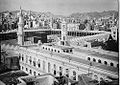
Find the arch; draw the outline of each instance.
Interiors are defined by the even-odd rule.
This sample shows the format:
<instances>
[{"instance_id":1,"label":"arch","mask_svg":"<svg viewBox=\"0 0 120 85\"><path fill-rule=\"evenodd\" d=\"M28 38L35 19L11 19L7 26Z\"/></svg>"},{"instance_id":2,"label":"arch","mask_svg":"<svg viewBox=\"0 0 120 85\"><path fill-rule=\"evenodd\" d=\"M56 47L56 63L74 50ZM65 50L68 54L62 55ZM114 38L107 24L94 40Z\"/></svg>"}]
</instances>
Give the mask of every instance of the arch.
<instances>
[{"instance_id":1,"label":"arch","mask_svg":"<svg viewBox=\"0 0 120 85\"><path fill-rule=\"evenodd\" d=\"M22 71L24 69L23 65L22 67Z\"/></svg>"},{"instance_id":2,"label":"arch","mask_svg":"<svg viewBox=\"0 0 120 85\"><path fill-rule=\"evenodd\" d=\"M38 76L40 76L40 73L38 73Z\"/></svg>"},{"instance_id":3,"label":"arch","mask_svg":"<svg viewBox=\"0 0 120 85\"><path fill-rule=\"evenodd\" d=\"M33 62L33 66L36 66L36 62L34 60Z\"/></svg>"},{"instance_id":4,"label":"arch","mask_svg":"<svg viewBox=\"0 0 120 85\"><path fill-rule=\"evenodd\" d=\"M98 80L98 76L96 75L94 75L94 77L97 81Z\"/></svg>"},{"instance_id":5,"label":"arch","mask_svg":"<svg viewBox=\"0 0 120 85\"><path fill-rule=\"evenodd\" d=\"M76 80L76 71L73 71L73 80Z\"/></svg>"},{"instance_id":6,"label":"arch","mask_svg":"<svg viewBox=\"0 0 120 85\"><path fill-rule=\"evenodd\" d=\"M36 76L36 72L34 70L34 76Z\"/></svg>"},{"instance_id":7,"label":"arch","mask_svg":"<svg viewBox=\"0 0 120 85\"><path fill-rule=\"evenodd\" d=\"M32 70L30 68L30 74L32 74Z\"/></svg>"},{"instance_id":8,"label":"arch","mask_svg":"<svg viewBox=\"0 0 120 85\"><path fill-rule=\"evenodd\" d=\"M54 63L54 73L52 74L56 75L56 65Z\"/></svg>"},{"instance_id":9,"label":"arch","mask_svg":"<svg viewBox=\"0 0 120 85\"><path fill-rule=\"evenodd\" d=\"M45 61L43 61L43 71L45 71Z\"/></svg>"},{"instance_id":10,"label":"arch","mask_svg":"<svg viewBox=\"0 0 120 85\"><path fill-rule=\"evenodd\" d=\"M119 68L119 64L117 64L117 68Z\"/></svg>"},{"instance_id":11,"label":"arch","mask_svg":"<svg viewBox=\"0 0 120 85\"><path fill-rule=\"evenodd\" d=\"M110 66L114 66L114 65L111 61Z\"/></svg>"},{"instance_id":12,"label":"arch","mask_svg":"<svg viewBox=\"0 0 120 85\"><path fill-rule=\"evenodd\" d=\"M51 68L50 63L48 63L48 71L49 73Z\"/></svg>"},{"instance_id":13,"label":"arch","mask_svg":"<svg viewBox=\"0 0 120 85\"><path fill-rule=\"evenodd\" d=\"M30 64L32 63L32 59L31 55L29 60Z\"/></svg>"},{"instance_id":14,"label":"arch","mask_svg":"<svg viewBox=\"0 0 120 85\"><path fill-rule=\"evenodd\" d=\"M66 77L69 77L69 69L66 69Z\"/></svg>"},{"instance_id":15,"label":"arch","mask_svg":"<svg viewBox=\"0 0 120 85\"><path fill-rule=\"evenodd\" d=\"M24 61L24 57L22 55L22 61Z\"/></svg>"},{"instance_id":16,"label":"arch","mask_svg":"<svg viewBox=\"0 0 120 85\"><path fill-rule=\"evenodd\" d=\"M99 58L98 63L101 63L101 60Z\"/></svg>"},{"instance_id":17,"label":"arch","mask_svg":"<svg viewBox=\"0 0 120 85\"><path fill-rule=\"evenodd\" d=\"M61 77L62 75L62 67L60 65L59 70L60 71L59 74Z\"/></svg>"},{"instance_id":18,"label":"arch","mask_svg":"<svg viewBox=\"0 0 120 85\"><path fill-rule=\"evenodd\" d=\"M41 67L40 60L39 58L38 60L38 67L40 68Z\"/></svg>"},{"instance_id":19,"label":"arch","mask_svg":"<svg viewBox=\"0 0 120 85\"><path fill-rule=\"evenodd\" d=\"M86 59L90 61L90 57L89 57Z\"/></svg>"},{"instance_id":20,"label":"arch","mask_svg":"<svg viewBox=\"0 0 120 85\"><path fill-rule=\"evenodd\" d=\"M28 71L28 68L26 68L26 71Z\"/></svg>"},{"instance_id":21,"label":"arch","mask_svg":"<svg viewBox=\"0 0 120 85\"><path fill-rule=\"evenodd\" d=\"M107 61L104 61L104 64L107 65Z\"/></svg>"},{"instance_id":22,"label":"arch","mask_svg":"<svg viewBox=\"0 0 120 85\"><path fill-rule=\"evenodd\" d=\"M96 62L96 60L97 59L93 58L93 61Z\"/></svg>"}]
</instances>

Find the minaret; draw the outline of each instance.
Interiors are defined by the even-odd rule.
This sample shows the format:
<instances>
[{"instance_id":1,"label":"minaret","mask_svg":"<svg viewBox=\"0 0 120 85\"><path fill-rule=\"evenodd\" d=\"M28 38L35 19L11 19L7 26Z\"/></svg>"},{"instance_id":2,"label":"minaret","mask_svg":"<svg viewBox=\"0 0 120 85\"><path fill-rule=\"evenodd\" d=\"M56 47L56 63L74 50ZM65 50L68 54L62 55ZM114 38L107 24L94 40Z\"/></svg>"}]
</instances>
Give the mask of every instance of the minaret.
<instances>
[{"instance_id":1,"label":"minaret","mask_svg":"<svg viewBox=\"0 0 120 85\"><path fill-rule=\"evenodd\" d=\"M66 45L67 46L68 45L67 38L67 23L64 19L61 23L61 40L60 44L62 45Z\"/></svg>"},{"instance_id":2,"label":"minaret","mask_svg":"<svg viewBox=\"0 0 120 85\"><path fill-rule=\"evenodd\" d=\"M67 41L67 23L63 20L61 23L61 41Z\"/></svg>"},{"instance_id":3,"label":"minaret","mask_svg":"<svg viewBox=\"0 0 120 85\"><path fill-rule=\"evenodd\" d=\"M23 33L24 26L23 17L21 7L20 8L19 18L18 27L17 33L18 39L18 43L20 46L24 45L24 31Z\"/></svg>"}]
</instances>

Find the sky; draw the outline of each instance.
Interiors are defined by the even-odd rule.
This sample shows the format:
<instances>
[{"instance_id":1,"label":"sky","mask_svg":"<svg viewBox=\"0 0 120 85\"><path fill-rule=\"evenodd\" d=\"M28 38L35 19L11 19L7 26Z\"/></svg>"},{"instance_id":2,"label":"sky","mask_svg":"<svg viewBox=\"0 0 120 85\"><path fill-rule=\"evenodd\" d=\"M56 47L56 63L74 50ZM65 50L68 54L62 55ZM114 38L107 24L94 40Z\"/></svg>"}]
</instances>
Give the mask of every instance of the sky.
<instances>
[{"instance_id":1,"label":"sky","mask_svg":"<svg viewBox=\"0 0 120 85\"><path fill-rule=\"evenodd\" d=\"M9 10L7 11L18 10L20 7L21 5L22 9L27 10L35 11L40 12L50 12L56 15L67 15L65 16L72 14L70 13L74 13L78 12L81 13L86 12L103 11L112 10L116 10L118 9L118 5L117 0L0 0L0 12L3 11Z\"/></svg>"}]
</instances>

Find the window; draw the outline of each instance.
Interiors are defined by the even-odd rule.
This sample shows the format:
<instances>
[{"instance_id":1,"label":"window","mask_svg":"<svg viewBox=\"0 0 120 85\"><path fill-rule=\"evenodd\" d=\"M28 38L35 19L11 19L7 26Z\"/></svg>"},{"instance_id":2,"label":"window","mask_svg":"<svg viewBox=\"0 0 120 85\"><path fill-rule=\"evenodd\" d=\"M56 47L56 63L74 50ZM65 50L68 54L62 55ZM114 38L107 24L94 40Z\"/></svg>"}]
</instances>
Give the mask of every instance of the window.
<instances>
[{"instance_id":1,"label":"window","mask_svg":"<svg viewBox=\"0 0 120 85\"><path fill-rule=\"evenodd\" d=\"M70 49L70 52L72 52L72 49Z\"/></svg>"},{"instance_id":2,"label":"window","mask_svg":"<svg viewBox=\"0 0 120 85\"><path fill-rule=\"evenodd\" d=\"M30 55L29 63L30 61L30 65L32 63L32 59Z\"/></svg>"},{"instance_id":3,"label":"window","mask_svg":"<svg viewBox=\"0 0 120 85\"><path fill-rule=\"evenodd\" d=\"M26 63L28 63L28 56L26 54Z\"/></svg>"},{"instance_id":4,"label":"window","mask_svg":"<svg viewBox=\"0 0 120 85\"><path fill-rule=\"evenodd\" d=\"M50 63L48 63L48 72L50 72Z\"/></svg>"},{"instance_id":5,"label":"window","mask_svg":"<svg viewBox=\"0 0 120 85\"><path fill-rule=\"evenodd\" d=\"M26 71L28 71L28 68L26 68Z\"/></svg>"},{"instance_id":6,"label":"window","mask_svg":"<svg viewBox=\"0 0 120 85\"><path fill-rule=\"evenodd\" d=\"M67 53L69 53L69 50L66 50Z\"/></svg>"},{"instance_id":7,"label":"window","mask_svg":"<svg viewBox=\"0 0 120 85\"><path fill-rule=\"evenodd\" d=\"M104 64L107 65L107 63L108 62L104 61Z\"/></svg>"},{"instance_id":8,"label":"window","mask_svg":"<svg viewBox=\"0 0 120 85\"><path fill-rule=\"evenodd\" d=\"M43 71L45 71L45 61L43 61Z\"/></svg>"},{"instance_id":9,"label":"window","mask_svg":"<svg viewBox=\"0 0 120 85\"><path fill-rule=\"evenodd\" d=\"M66 69L66 77L69 77L69 69Z\"/></svg>"},{"instance_id":10,"label":"window","mask_svg":"<svg viewBox=\"0 0 120 85\"><path fill-rule=\"evenodd\" d=\"M117 68L119 68L119 64L117 64Z\"/></svg>"},{"instance_id":11,"label":"window","mask_svg":"<svg viewBox=\"0 0 120 85\"><path fill-rule=\"evenodd\" d=\"M63 36L63 40L65 40L65 36Z\"/></svg>"},{"instance_id":12,"label":"window","mask_svg":"<svg viewBox=\"0 0 120 85\"><path fill-rule=\"evenodd\" d=\"M62 71L62 67L59 67L59 70Z\"/></svg>"},{"instance_id":13,"label":"window","mask_svg":"<svg viewBox=\"0 0 120 85\"><path fill-rule=\"evenodd\" d=\"M114 64L112 63L110 63L110 66L114 66Z\"/></svg>"},{"instance_id":14,"label":"window","mask_svg":"<svg viewBox=\"0 0 120 85\"><path fill-rule=\"evenodd\" d=\"M88 57L89 62L90 61L90 57Z\"/></svg>"},{"instance_id":15,"label":"window","mask_svg":"<svg viewBox=\"0 0 120 85\"><path fill-rule=\"evenodd\" d=\"M60 52L59 50L58 53Z\"/></svg>"},{"instance_id":16,"label":"window","mask_svg":"<svg viewBox=\"0 0 120 85\"><path fill-rule=\"evenodd\" d=\"M43 48L44 50L44 47Z\"/></svg>"},{"instance_id":17,"label":"window","mask_svg":"<svg viewBox=\"0 0 120 85\"><path fill-rule=\"evenodd\" d=\"M54 75L56 75L56 65L54 63Z\"/></svg>"},{"instance_id":18,"label":"window","mask_svg":"<svg viewBox=\"0 0 120 85\"><path fill-rule=\"evenodd\" d=\"M99 58L98 63L101 63L101 60Z\"/></svg>"},{"instance_id":19,"label":"window","mask_svg":"<svg viewBox=\"0 0 120 85\"><path fill-rule=\"evenodd\" d=\"M33 62L33 66L36 66L36 64L34 60Z\"/></svg>"},{"instance_id":20,"label":"window","mask_svg":"<svg viewBox=\"0 0 120 85\"><path fill-rule=\"evenodd\" d=\"M30 74L32 74L32 70L30 70Z\"/></svg>"},{"instance_id":21,"label":"window","mask_svg":"<svg viewBox=\"0 0 120 85\"><path fill-rule=\"evenodd\" d=\"M53 51L53 49L50 50Z\"/></svg>"},{"instance_id":22,"label":"window","mask_svg":"<svg viewBox=\"0 0 120 85\"><path fill-rule=\"evenodd\" d=\"M93 61L96 62L96 60L97 59L93 58Z\"/></svg>"},{"instance_id":23,"label":"window","mask_svg":"<svg viewBox=\"0 0 120 85\"><path fill-rule=\"evenodd\" d=\"M40 76L40 73L38 73L38 76Z\"/></svg>"},{"instance_id":24,"label":"window","mask_svg":"<svg viewBox=\"0 0 120 85\"><path fill-rule=\"evenodd\" d=\"M21 54L19 52L19 60L21 60Z\"/></svg>"},{"instance_id":25,"label":"window","mask_svg":"<svg viewBox=\"0 0 120 85\"><path fill-rule=\"evenodd\" d=\"M24 61L24 57L22 55L22 61Z\"/></svg>"},{"instance_id":26,"label":"window","mask_svg":"<svg viewBox=\"0 0 120 85\"><path fill-rule=\"evenodd\" d=\"M73 80L76 80L76 73L77 72L73 71Z\"/></svg>"},{"instance_id":27,"label":"window","mask_svg":"<svg viewBox=\"0 0 120 85\"><path fill-rule=\"evenodd\" d=\"M40 59L38 59L38 66L40 69Z\"/></svg>"},{"instance_id":28,"label":"window","mask_svg":"<svg viewBox=\"0 0 120 85\"><path fill-rule=\"evenodd\" d=\"M34 76L36 76L36 72L34 70Z\"/></svg>"},{"instance_id":29,"label":"window","mask_svg":"<svg viewBox=\"0 0 120 85\"><path fill-rule=\"evenodd\" d=\"M24 69L23 65L22 67L22 71Z\"/></svg>"},{"instance_id":30,"label":"window","mask_svg":"<svg viewBox=\"0 0 120 85\"><path fill-rule=\"evenodd\" d=\"M57 51L55 50L54 50L55 52Z\"/></svg>"}]
</instances>

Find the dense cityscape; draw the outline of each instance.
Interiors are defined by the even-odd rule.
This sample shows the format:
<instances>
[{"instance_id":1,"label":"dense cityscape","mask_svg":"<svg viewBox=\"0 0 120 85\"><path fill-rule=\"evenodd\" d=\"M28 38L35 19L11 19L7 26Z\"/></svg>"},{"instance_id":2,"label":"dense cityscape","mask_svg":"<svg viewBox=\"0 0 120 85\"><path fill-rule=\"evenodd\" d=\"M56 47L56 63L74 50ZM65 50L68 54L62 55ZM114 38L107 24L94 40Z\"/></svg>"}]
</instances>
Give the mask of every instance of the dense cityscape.
<instances>
[{"instance_id":1,"label":"dense cityscape","mask_svg":"<svg viewBox=\"0 0 120 85\"><path fill-rule=\"evenodd\" d=\"M1 46L0 69L0 85L119 85L119 56L118 57L119 49L118 47L119 43L119 25L118 27L119 21L119 16L118 11L113 10L100 12L73 13L68 16L60 15L56 15L51 12L38 12L30 10L26 10L20 7L20 9L13 11L6 11L0 12L0 32Z\"/></svg>"}]
</instances>

